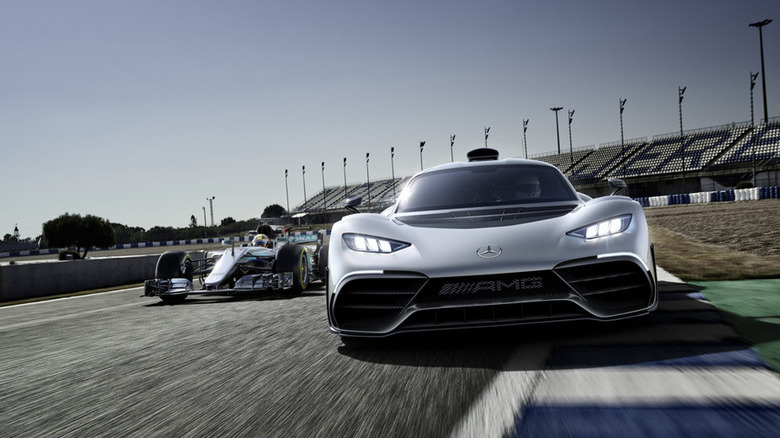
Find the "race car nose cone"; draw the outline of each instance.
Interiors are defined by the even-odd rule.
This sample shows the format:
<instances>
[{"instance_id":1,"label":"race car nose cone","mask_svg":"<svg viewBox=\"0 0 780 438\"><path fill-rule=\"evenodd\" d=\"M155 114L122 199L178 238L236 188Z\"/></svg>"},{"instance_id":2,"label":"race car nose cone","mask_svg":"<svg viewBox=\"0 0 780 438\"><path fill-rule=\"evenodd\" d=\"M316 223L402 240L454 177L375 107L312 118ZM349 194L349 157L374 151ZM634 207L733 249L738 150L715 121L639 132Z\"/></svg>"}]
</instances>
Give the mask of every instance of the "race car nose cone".
<instances>
[{"instance_id":1,"label":"race car nose cone","mask_svg":"<svg viewBox=\"0 0 780 438\"><path fill-rule=\"evenodd\" d=\"M480 257L489 259L490 258L494 258L498 256L502 253L502 249L495 245L487 245L477 249L476 253Z\"/></svg>"}]
</instances>

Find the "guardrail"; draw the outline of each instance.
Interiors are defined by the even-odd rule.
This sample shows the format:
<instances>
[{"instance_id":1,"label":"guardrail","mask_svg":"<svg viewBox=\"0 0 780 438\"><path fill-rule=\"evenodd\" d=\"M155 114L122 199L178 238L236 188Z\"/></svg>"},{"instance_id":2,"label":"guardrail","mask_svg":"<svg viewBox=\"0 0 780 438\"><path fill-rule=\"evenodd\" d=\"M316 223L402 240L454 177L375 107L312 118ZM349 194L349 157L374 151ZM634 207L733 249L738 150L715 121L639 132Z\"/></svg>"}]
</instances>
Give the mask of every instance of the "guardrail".
<instances>
[{"instance_id":1,"label":"guardrail","mask_svg":"<svg viewBox=\"0 0 780 438\"><path fill-rule=\"evenodd\" d=\"M638 202L644 207L655 207L659 206L704 203L734 201L743 201L765 199L780 199L780 187L775 186L773 187L760 187L744 189L733 189L717 191L711 191L692 193L664 195L660 196L633 198Z\"/></svg>"}]
</instances>

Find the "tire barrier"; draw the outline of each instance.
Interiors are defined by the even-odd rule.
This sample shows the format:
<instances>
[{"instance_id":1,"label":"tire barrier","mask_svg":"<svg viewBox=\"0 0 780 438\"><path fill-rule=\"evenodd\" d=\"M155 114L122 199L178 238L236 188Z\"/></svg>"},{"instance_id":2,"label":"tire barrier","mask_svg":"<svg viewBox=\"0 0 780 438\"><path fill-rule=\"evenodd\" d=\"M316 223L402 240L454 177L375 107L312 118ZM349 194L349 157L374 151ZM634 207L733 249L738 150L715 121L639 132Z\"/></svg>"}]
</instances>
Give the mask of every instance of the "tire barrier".
<instances>
[{"instance_id":1,"label":"tire barrier","mask_svg":"<svg viewBox=\"0 0 780 438\"><path fill-rule=\"evenodd\" d=\"M736 190L732 189L718 191L714 191L646 197L634 198L634 200L638 202L644 207L649 207L716 202L743 201L766 199L780 199L780 187L775 186L773 187L760 187Z\"/></svg>"}]
</instances>

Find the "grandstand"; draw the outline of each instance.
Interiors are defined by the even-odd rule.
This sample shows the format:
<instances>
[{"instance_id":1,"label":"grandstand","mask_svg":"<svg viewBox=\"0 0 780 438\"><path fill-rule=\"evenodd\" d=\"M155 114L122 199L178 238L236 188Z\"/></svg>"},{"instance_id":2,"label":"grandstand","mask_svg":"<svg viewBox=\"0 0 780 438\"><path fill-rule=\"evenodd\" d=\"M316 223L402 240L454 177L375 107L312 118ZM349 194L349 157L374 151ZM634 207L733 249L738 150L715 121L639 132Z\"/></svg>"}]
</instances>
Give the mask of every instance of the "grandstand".
<instances>
[{"instance_id":1,"label":"grandstand","mask_svg":"<svg viewBox=\"0 0 780 438\"><path fill-rule=\"evenodd\" d=\"M780 117L754 127L746 122L685 131L681 138L680 133L656 135L648 142L646 137L602 144L597 148L590 146L559 154L542 154L530 157L554 165L567 175L578 190L593 196L601 196L609 190L603 180L612 177L623 178L628 183L631 197L647 197L669 194L701 191L704 184L731 189L740 181L750 181L753 173L754 150L757 185L774 186L780 182ZM348 197L362 196L364 209L368 208L369 188L365 182L341 187L327 187L297 206L292 213L343 212L344 200ZM392 203L410 177L371 181L370 186L371 211L379 211Z\"/></svg>"},{"instance_id":2,"label":"grandstand","mask_svg":"<svg viewBox=\"0 0 780 438\"><path fill-rule=\"evenodd\" d=\"M568 173L571 169L579 164L579 163L593 152L595 148L592 145L575 149L571 152L567 152L559 154L540 154L528 157L532 159L546 162L555 166L564 173Z\"/></svg>"},{"instance_id":3,"label":"grandstand","mask_svg":"<svg viewBox=\"0 0 780 438\"><path fill-rule=\"evenodd\" d=\"M621 165L627 158L632 156L639 148L644 147L647 143L646 138L632 139L622 142L602 144L599 148L595 150L574 166L570 173L570 177L573 183L593 182L597 180L602 179L607 175L613 175L611 172Z\"/></svg>"}]
</instances>

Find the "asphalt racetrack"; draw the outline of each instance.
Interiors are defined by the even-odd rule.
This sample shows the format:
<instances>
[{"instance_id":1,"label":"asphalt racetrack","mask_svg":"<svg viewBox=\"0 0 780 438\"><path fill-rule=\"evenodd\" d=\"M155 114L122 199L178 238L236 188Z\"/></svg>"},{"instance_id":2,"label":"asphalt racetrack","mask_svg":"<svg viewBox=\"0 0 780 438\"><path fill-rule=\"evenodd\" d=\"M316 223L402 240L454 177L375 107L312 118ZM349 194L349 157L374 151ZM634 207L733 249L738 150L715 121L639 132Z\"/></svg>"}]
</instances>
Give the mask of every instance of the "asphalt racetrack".
<instances>
[{"instance_id":1,"label":"asphalt racetrack","mask_svg":"<svg viewBox=\"0 0 780 438\"><path fill-rule=\"evenodd\" d=\"M648 317L613 323L588 322L405 336L359 349L343 346L337 336L328 333L322 287L293 298L267 296L258 298L192 297L182 304L168 305L151 298L141 298L141 288L0 308L0 437L47 437L138 436L324 437L657 436L775 436L780 428L780 379L733 331L707 301L691 287L681 283L661 283L661 309Z\"/></svg>"}]
</instances>

